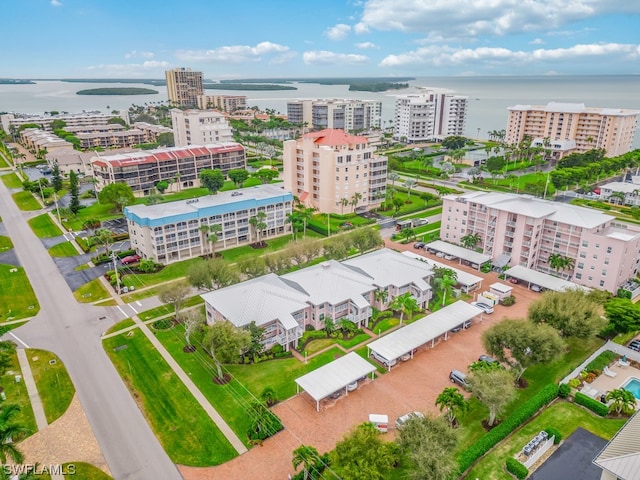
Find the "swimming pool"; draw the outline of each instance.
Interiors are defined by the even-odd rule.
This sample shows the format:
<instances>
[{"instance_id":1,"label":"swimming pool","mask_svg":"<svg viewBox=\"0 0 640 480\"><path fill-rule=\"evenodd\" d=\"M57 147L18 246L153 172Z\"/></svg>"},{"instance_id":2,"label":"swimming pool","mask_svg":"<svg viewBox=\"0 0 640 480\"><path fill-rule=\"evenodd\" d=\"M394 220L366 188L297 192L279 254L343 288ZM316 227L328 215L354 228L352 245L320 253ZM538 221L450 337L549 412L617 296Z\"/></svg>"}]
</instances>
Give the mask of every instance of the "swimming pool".
<instances>
[{"instance_id":1,"label":"swimming pool","mask_svg":"<svg viewBox=\"0 0 640 480\"><path fill-rule=\"evenodd\" d=\"M623 388L633 393L633 394L636 398L640 400L640 380L636 378L631 378L620 388Z\"/></svg>"}]
</instances>

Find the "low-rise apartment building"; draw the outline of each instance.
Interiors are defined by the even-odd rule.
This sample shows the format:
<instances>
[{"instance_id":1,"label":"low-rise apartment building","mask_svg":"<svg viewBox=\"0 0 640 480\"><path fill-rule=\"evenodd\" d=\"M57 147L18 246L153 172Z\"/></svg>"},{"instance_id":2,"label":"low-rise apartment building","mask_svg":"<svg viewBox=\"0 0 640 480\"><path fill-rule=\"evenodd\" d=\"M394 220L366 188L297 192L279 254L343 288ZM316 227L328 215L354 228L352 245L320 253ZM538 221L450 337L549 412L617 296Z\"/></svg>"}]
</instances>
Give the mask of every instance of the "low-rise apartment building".
<instances>
[{"instance_id":1,"label":"low-rise apartment building","mask_svg":"<svg viewBox=\"0 0 640 480\"><path fill-rule=\"evenodd\" d=\"M635 278L640 264L640 227L618 221L612 216L588 208L543 200L527 195L490 192L474 192L461 195L450 195L443 198L441 239L454 244L462 244L464 236L477 234L479 242L476 246L498 263L513 266L519 265L542 272L557 275L583 286L606 290L614 293L631 278ZM552 268L550 264L553 254L573 260L573 265L557 271Z\"/></svg>"},{"instance_id":2,"label":"low-rise apartment building","mask_svg":"<svg viewBox=\"0 0 640 480\"><path fill-rule=\"evenodd\" d=\"M510 145L519 144L526 135L532 139L532 146L548 149L552 158L559 159L571 153L582 153L595 149L605 149L607 157L615 157L632 150L637 120L640 111L626 109L586 107L584 103L567 103L549 102L546 106L538 105L517 105L508 108L508 119L505 140Z\"/></svg>"},{"instance_id":3,"label":"low-rise apartment building","mask_svg":"<svg viewBox=\"0 0 640 480\"><path fill-rule=\"evenodd\" d=\"M380 205L385 198L387 170L387 158L376 153L376 147L372 146L366 137L347 134L341 129L327 129L322 131L308 133L296 140L285 141L283 148L283 160L285 188L289 189L306 205L320 211L341 214L357 210L369 210ZM357 198L357 203L351 203Z\"/></svg>"},{"instance_id":4,"label":"low-rise apartment building","mask_svg":"<svg viewBox=\"0 0 640 480\"><path fill-rule=\"evenodd\" d=\"M426 93L418 94L400 95L396 97L393 131L393 138L410 143L441 140L449 136L463 135L465 127L468 97L430 91Z\"/></svg>"},{"instance_id":5,"label":"low-rise apartment building","mask_svg":"<svg viewBox=\"0 0 640 480\"><path fill-rule=\"evenodd\" d=\"M25 146L24 147L37 153L43 150L50 152L61 149L71 148L73 147L71 143L50 132L34 128L25 128L20 134L21 143Z\"/></svg>"},{"instance_id":6,"label":"low-rise apartment building","mask_svg":"<svg viewBox=\"0 0 640 480\"><path fill-rule=\"evenodd\" d=\"M372 129L377 129L381 128L382 102L373 100L335 99L301 99L287 102L287 116L289 123L303 125L308 129L318 130L329 129L340 129L350 132L357 132Z\"/></svg>"},{"instance_id":7,"label":"low-rise apartment building","mask_svg":"<svg viewBox=\"0 0 640 480\"><path fill-rule=\"evenodd\" d=\"M233 135L232 130L225 116L221 113L215 110L186 110L172 109L171 114L174 137L174 142L176 146L198 145L233 141Z\"/></svg>"},{"instance_id":8,"label":"low-rise apartment building","mask_svg":"<svg viewBox=\"0 0 640 480\"><path fill-rule=\"evenodd\" d=\"M199 174L203 169L219 169L226 174L230 169L246 168L245 150L242 145L233 142L202 145L194 145L187 147L173 147L112 155L104 155L96 154L91 160L93 174L96 180L96 192L112 183L125 183L131 186L136 195L148 195L155 192L155 185L160 181L168 181L170 185L169 191L178 191L182 188L188 188L200 185Z\"/></svg>"},{"instance_id":9,"label":"low-rise apartment building","mask_svg":"<svg viewBox=\"0 0 640 480\"><path fill-rule=\"evenodd\" d=\"M50 115L24 114L9 113L0 115L3 129L10 134L14 134L20 126L27 124L37 124L44 130L49 132L54 131L50 124L55 120L60 120L65 122L65 127L93 126L103 125L107 125L109 120L115 117L121 118L129 125L129 118L128 111L123 110L115 113L86 112L73 114L65 113Z\"/></svg>"},{"instance_id":10,"label":"low-rise apartment building","mask_svg":"<svg viewBox=\"0 0 640 480\"><path fill-rule=\"evenodd\" d=\"M430 266L388 249L381 249L344 262L329 261L281 276L269 274L201 295L205 302L208 324L226 319L238 327L246 327L252 322L265 329L263 336L263 343L267 349L278 343L287 349L296 346L307 325L317 329L323 329L328 318L337 323L342 320L351 321L359 327L367 326L374 307L384 309L396 296L410 293L423 309L431 297L430 277L434 274ZM387 292L386 303L380 303L382 296L375 293L383 290Z\"/></svg>"},{"instance_id":11,"label":"low-rise apartment building","mask_svg":"<svg viewBox=\"0 0 640 480\"><path fill-rule=\"evenodd\" d=\"M145 122L136 122L131 125L135 128L144 132L146 136L146 143L154 143L158 141L158 136L164 133L169 133L173 134L173 129L165 126L161 125L150 124Z\"/></svg>"},{"instance_id":12,"label":"low-rise apartment building","mask_svg":"<svg viewBox=\"0 0 640 480\"><path fill-rule=\"evenodd\" d=\"M247 107L247 96L217 95L201 95L197 97L197 108L203 110L211 109L214 108L222 111L226 113L231 113L238 110L245 110Z\"/></svg>"},{"instance_id":13,"label":"low-rise apartment building","mask_svg":"<svg viewBox=\"0 0 640 480\"><path fill-rule=\"evenodd\" d=\"M160 263L167 264L213 253L213 249L220 250L256 242L258 234L262 240L284 235L291 232L291 224L286 221L293 208L293 198L292 194L275 185L263 185L245 189L229 191L198 198L154 205L135 205L125 207L124 212L128 227L131 245L142 258L149 258ZM257 233L250 225L250 219L256 216L257 212L265 212L266 229ZM208 237L210 233L203 228L216 224L223 228L218 235L219 239L213 247Z\"/></svg>"}]
</instances>

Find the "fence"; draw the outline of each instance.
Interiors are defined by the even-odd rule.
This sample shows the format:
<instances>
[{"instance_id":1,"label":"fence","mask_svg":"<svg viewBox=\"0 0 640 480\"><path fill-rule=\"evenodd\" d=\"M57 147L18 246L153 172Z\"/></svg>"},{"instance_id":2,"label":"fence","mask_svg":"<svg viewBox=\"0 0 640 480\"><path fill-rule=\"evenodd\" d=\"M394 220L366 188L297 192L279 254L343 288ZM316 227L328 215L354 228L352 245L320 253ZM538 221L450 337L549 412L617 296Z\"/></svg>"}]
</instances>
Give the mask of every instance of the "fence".
<instances>
[{"instance_id":1,"label":"fence","mask_svg":"<svg viewBox=\"0 0 640 480\"><path fill-rule=\"evenodd\" d=\"M537 448L535 452L527 458L527 460L523 463L528 469L538 460L542 457L554 443L555 435L546 440L543 444Z\"/></svg>"}]
</instances>

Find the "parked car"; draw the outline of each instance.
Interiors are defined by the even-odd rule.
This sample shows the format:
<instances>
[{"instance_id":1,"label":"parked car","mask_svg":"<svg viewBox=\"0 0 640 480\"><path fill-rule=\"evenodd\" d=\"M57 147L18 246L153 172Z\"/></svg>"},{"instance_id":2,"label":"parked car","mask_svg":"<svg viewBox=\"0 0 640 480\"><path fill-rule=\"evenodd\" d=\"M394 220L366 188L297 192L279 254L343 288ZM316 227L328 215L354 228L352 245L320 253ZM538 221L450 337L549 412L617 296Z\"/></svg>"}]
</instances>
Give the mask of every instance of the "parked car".
<instances>
[{"instance_id":1,"label":"parked car","mask_svg":"<svg viewBox=\"0 0 640 480\"><path fill-rule=\"evenodd\" d=\"M517 278L511 277L510 279L509 277L509 282L513 284L518 284L519 282Z\"/></svg>"},{"instance_id":2,"label":"parked car","mask_svg":"<svg viewBox=\"0 0 640 480\"><path fill-rule=\"evenodd\" d=\"M436 252L435 250L431 248L428 248L426 249L428 253L433 254L437 253Z\"/></svg>"},{"instance_id":3,"label":"parked car","mask_svg":"<svg viewBox=\"0 0 640 480\"><path fill-rule=\"evenodd\" d=\"M444 256L444 259L447 260L455 260L458 258L452 255L447 254L447 255Z\"/></svg>"},{"instance_id":4,"label":"parked car","mask_svg":"<svg viewBox=\"0 0 640 480\"><path fill-rule=\"evenodd\" d=\"M142 258L138 255L129 255L131 256L127 256L121 259L121 262L126 265L129 264L138 262Z\"/></svg>"},{"instance_id":5,"label":"parked car","mask_svg":"<svg viewBox=\"0 0 640 480\"><path fill-rule=\"evenodd\" d=\"M479 356L478 361L480 361L488 363L497 363L497 360L494 358L488 355L484 355L484 354Z\"/></svg>"},{"instance_id":6,"label":"parked car","mask_svg":"<svg viewBox=\"0 0 640 480\"><path fill-rule=\"evenodd\" d=\"M628 344L628 348L632 349L632 350L640 352L640 340L636 339L634 340L633 340Z\"/></svg>"},{"instance_id":7,"label":"parked car","mask_svg":"<svg viewBox=\"0 0 640 480\"><path fill-rule=\"evenodd\" d=\"M352 383L347 385L347 391L350 392L351 392L357 389L358 383L358 381L356 381Z\"/></svg>"},{"instance_id":8,"label":"parked car","mask_svg":"<svg viewBox=\"0 0 640 480\"><path fill-rule=\"evenodd\" d=\"M331 400L332 399L336 399L340 397L343 391L339 390L330 395Z\"/></svg>"},{"instance_id":9,"label":"parked car","mask_svg":"<svg viewBox=\"0 0 640 480\"><path fill-rule=\"evenodd\" d=\"M392 367L396 365L397 363L397 359L389 360L379 355L375 352L371 352L371 357L373 358L387 367Z\"/></svg>"},{"instance_id":10,"label":"parked car","mask_svg":"<svg viewBox=\"0 0 640 480\"><path fill-rule=\"evenodd\" d=\"M442 258L446 255L442 252L437 252L436 251L435 256L439 258Z\"/></svg>"},{"instance_id":11,"label":"parked car","mask_svg":"<svg viewBox=\"0 0 640 480\"><path fill-rule=\"evenodd\" d=\"M424 418L424 414L420 412L416 411L415 412L411 412L404 415L403 415L396 420L395 424L396 428L398 428L402 427L405 423L411 419L416 418Z\"/></svg>"},{"instance_id":12,"label":"parked car","mask_svg":"<svg viewBox=\"0 0 640 480\"><path fill-rule=\"evenodd\" d=\"M450 373L449 377L452 383L458 384L460 386L466 389L470 388L469 387L469 384L467 380L467 375L462 372L458 370L452 370Z\"/></svg>"},{"instance_id":13,"label":"parked car","mask_svg":"<svg viewBox=\"0 0 640 480\"><path fill-rule=\"evenodd\" d=\"M463 323L451 329L451 332L459 332L462 328L466 329L470 328L471 324L471 320L468 320Z\"/></svg>"},{"instance_id":14,"label":"parked car","mask_svg":"<svg viewBox=\"0 0 640 480\"><path fill-rule=\"evenodd\" d=\"M487 314L491 314L494 312L494 308L491 306L487 304L475 301L470 303L473 305L481 309Z\"/></svg>"},{"instance_id":15,"label":"parked car","mask_svg":"<svg viewBox=\"0 0 640 480\"><path fill-rule=\"evenodd\" d=\"M413 248L418 249L423 249L425 247L425 243L423 242L416 242L413 246Z\"/></svg>"},{"instance_id":16,"label":"parked car","mask_svg":"<svg viewBox=\"0 0 640 480\"><path fill-rule=\"evenodd\" d=\"M530 287L531 290L535 292L541 292L542 290L542 288L540 286L533 284Z\"/></svg>"}]
</instances>

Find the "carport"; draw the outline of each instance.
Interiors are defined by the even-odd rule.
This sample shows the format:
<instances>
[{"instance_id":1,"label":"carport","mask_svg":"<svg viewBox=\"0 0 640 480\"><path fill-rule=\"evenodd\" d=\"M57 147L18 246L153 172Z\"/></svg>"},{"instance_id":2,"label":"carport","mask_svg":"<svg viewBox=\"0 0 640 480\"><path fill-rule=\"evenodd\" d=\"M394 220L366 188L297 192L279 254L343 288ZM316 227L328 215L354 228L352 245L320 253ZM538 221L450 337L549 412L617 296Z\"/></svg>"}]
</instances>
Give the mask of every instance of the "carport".
<instances>
[{"instance_id":1,"label":"carport","mask_svg":"<svg viewBox=\"0 0 640 480\"><path fill-rule=\"evenodd\" d=\"M465 260L479 270L481 265L490 261L491 261L491 256L480 253L457 245L451 244L441 240L437 240L426 244L425 249L429 249L444 253L444 254L451 255L459 259L460 263Z\"/></svg>"},{"instance_id":2,"label":"carport","mask_svg":"<svg viewBox=\"0 0 640 480\"><path fill-rule=\"evenodd\" d=\"M449 331L483 313L482 309L460 300L389 334L367 345L369 355L372 351L390 361L395 360L409 353L413 359L413 351L430 341L434 347L436 339L442 335L447 341Z\"/></svg>"},{"instance_id":3,"label":"carport","mask_svg":"<svg viewBox=\"0 0 640 480\"><path fill-rule=\"evenodd\" d=\"M463 291L466 293L480 288L483 278L469 273L465 271L457 269L423 256L410 251L404 251L402 254L424 262L432 266L442 268L447 268L453 270L456 274L457 284L461 286Z\"/></svg>"},{"instance_id":4,"label":"carport","mask_svg":"<svg viewBox=\"0 0 640 480\"><path fill-rule=\"evenodd\" d=\"M508 277L513 277L527 283L529 288L533 285L537 285L545 289L559 292L568 290L577 289L589 292L591 289L563 279L547 274L521 266L515 266L503 272Z\"/></svg>"},{"instance_id":5,"label":"carport","mask_svg":"<svg viewBox=\"0 0 640 480\"><path fill-rule=\"evenodd\" d=\"M344 356L305 375L296 379L297 389L298 394L301 388L307 392L316 402L316 408L319 412L319 401L344 388L347 395L347 386L375 371L376 367L353 351Z\"/></svg>"}]
</instances>

